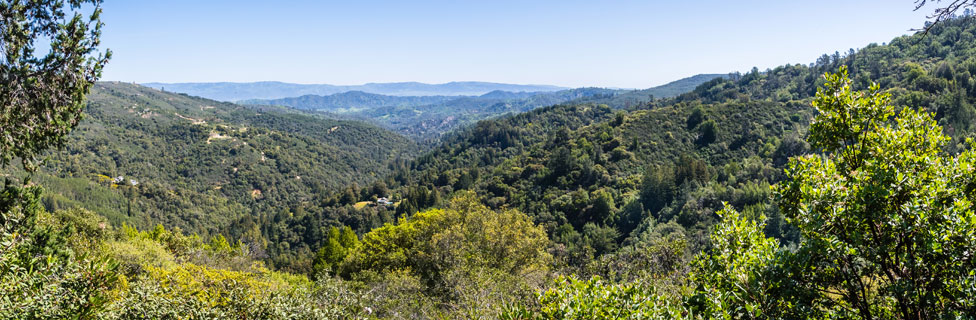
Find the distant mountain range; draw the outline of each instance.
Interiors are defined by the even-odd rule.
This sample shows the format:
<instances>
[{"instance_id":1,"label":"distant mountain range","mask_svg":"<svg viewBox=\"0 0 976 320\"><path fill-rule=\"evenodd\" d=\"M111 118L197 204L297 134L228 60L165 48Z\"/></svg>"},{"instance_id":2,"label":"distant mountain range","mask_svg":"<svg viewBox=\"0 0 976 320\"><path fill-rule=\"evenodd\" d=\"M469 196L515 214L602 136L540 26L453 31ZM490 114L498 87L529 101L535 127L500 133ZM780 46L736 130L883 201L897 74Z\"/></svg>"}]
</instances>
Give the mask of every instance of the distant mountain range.
<instances>
[{"instance_id":1,"label":"distant mountain range","mask_svg":"<svg viewBox=\"0 0 976 320\"><path fill-rule=\"evenodd\" d=\"M596 88L579 88L547 92L511 92L498 90L475 96L393 96L354 91L323 96L319 95L305 95L300 97L264 100L260 99L243 100L237 103L248 105L264 105L285 106L297 109L318 111L358 119L366 120L414 137L430 138L463 124L507 113L522 112L539 107L563 103L579 99L614 96L619 90Z\"/></svg>"},{"instance_id":2,"label":"distant mountain range","mask_svg":"<svg viewBox=\"0 0 976 320\"><path fill-rule=\"evenodd\" d=\"M291 97L276 99L253 99L238 101L239 104L254 105L273 105L288 106L293 108L323 111L337 113L353 112L378 107L406 107L436 104L460 98L459 96L446 96L442 95L432 96L397 96L378 94L359 91L350 91L328 95L305 95L297 97Z\"/></svg>"},{"instance_id":3,"label":"distant mountain range","mask_svg":"<svg viewBox=\"0 0 976 320\"><path fill-rule=\"evenodd\" d=\"M240 83L226 82L204 83L154 83L143 83L142 85L171 92L182 93L222 101L236 101L256 99L274 99L312 95L329 95L353 91L394 96L476 96L495 91L520 92L548 92L569 89L563 87L544 85L528 85L482 82L452 82L440 84L430 84L415 82L381 83L370 83L359 85L299 84L279 82L260 82Z\"/></svg>"},{"instance_id":4,"label":"distant mountain range","mask_svg":"<svg viewBox=\"0 0 976 320\"><path fill-rule=\"evenodd\" d=\"M355 91L324 95L313 95L276 99L254 99L239 101L240 104L285 106L298 109L320 111L369 121L413 137L430 138L464 124L508 113L524 112L540 107L566 103L581 103L604 104L620 109L650 101L654 97L662 98L675 96L693 90L697 85L727 75L715 74L702 74L679 80L660 86L642 90L629 90L598 88L583 88L538 92L515 92L496 90L481 95L467 96L395 96Z\"/></svg>"},{"instance_id":5,"label":"distant mountain range","mask_svg":"<svg viewBox=\"0 0 976 320\"><path fill-rule=\"evenodd\" d=\"M466 95L400 96L380 94L361 91L351 91L326 95L317 95L313 94L275 99L250 99L237 101L239 104L288 106L293 108L338 113L358 112L366 109L400 107L429 106L441 104L450 105L461 101L470 102L475 101L495 103L506 101L528 99L532 97L547 97L539 102L554 104L581 98L587 102L605 103L618 108L622 108L639 103L649 101L651 97L666 98L689 92L702 83L717 78L728 77L722 74L700 74L651 88L640 90L608 89L598 88L580 88L576 89L532 92L526 91L517 92L497 90L478 95ZM476 102L467 104L479 104Z\"/></svg>"}]
</instances>

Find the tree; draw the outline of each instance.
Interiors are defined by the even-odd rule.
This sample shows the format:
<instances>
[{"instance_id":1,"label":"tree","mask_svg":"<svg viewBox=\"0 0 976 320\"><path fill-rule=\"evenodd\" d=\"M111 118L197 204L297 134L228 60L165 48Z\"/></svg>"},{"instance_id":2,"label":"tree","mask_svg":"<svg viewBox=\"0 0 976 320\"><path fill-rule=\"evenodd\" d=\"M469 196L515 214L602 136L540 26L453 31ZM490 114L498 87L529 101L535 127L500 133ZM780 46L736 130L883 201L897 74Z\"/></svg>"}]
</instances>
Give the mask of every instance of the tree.
<instances>
[{"instance_id":1,"label":"tree","mask_svg":"<svg viewBox=\"0 0 976 320\"><path fill-rule=\"evenodd\" d=\"M709 144L713 142L717 139L718 130L716 122L713 120L708 120L703 122L699 128L700 135L698 141L699 144L705 145Z\"/></svg>"},{"instance_id":2,"label":"tree","mask_svg":"<svg viewBox=\"0 0 976 320\"><path fill-rule=\"evenodd\" d=\"M316 253L313 263L313 271L311 276L314 278L320 277L324 273L332 273L337 263L342 261L342 259L346 256L347 251L338 240L338 230L333 227L332 230L336 232L330 232L330 236L326 240L322 246Z\"/></svg>"},{"instance_id":3,"label":"tree","mask_svg":"<svg viewBox=\"0 0 976 320\"><path fill-rule=\"evenodd\" d=\"M474 183L474 178L468 170L464 170L454 185L454 190L464 190L470 188Z\"/></svg>"},{"instance_id":4,"label":"tree","mask_svg":"<svg viewBox=\"0 0 976 320\"><path fill-rule=\"evenodd\" d=\"M371 190L372 195L376 195L378 197L385 197L389 196L390 191L386 183L381 180L377 180L377 181L373 183Z\"/></svg>"},{"instance_id":5,"label":"tree","mask_svg":"<svg viewBox=\"0 0 976 320\"><path fill-rule=\"evenodd\" d=\"M538 310L533 310L520 305L505 309L498 318L505 319L645 319L691 319L680 306L680 302L673 298L657 294L653 288L639 283L629 283L615 284L596 276L588 280L581 280L574 277L559 276L555 281L554 286L538 294Z\"/></svg>"},{"instance_id":6,"label":"tree","mask_svg":"<svg viewBox=\"0 0 976 320\"><path fill-rule=\"evenodd\" d=\"M346 226L342 228L341 233L338 239L340 244L345 248L350 249L354 248L358 246L360 242L358 237L354 231L350 227Z\"/></svg>"},{"instance_id":7,"label":"tree","mask_svg":"<svg viewBox=\"0 0 976 320\"><path fill-rule=\"evenodd\" d=\"M590 209L591 213L588 221L589 221L607 224L615 222L617 217L614 214L616 209L613 198L607 190L601 190L597 192L595 201Z\"/></svg>"},{"instance_id":8,"label":"tree","mask_svg":"<svg viewBox=\"0 0 976 320\"><path fill-rule=\"evenodd\" d=\"M774 239L763 236L764 216L754 223L727 206L718 214L724 218L711 236L713 248L709 254L700 255L690 278L698 289L688 302L693 311L709 318L845 318L868 319L883 318L916 319L958 318L973 314L976 309L976 278L972 278L976 265L971 250L976 247L976 193L976 151L970 149L953 156L942 150L948 140L930 114L906 107L896 116L889 97L874 83L868 92L855 92L843 66L839 73L825 75L826 85L819 90L813 103L819 113L811 126L809 141L814 149L823 153L791 158L785 182L775 188L781 210L804 236L795 249L779 248Z\"/></svg>"},{"instance_id":9,"label":"tree","mask_svg":"<svg viewBox=\"0 0 976 320\"><path fill-rule=\"evenodd\" d=\"M854 92L845 66L838 73L826 75L827 84L818 92L813 105L819 112L811 126L809 141L813 148L824 151L824 155L812 155L791 159L787 181L777 188L781 209L802 234L801 250L810 256L794 261L801 285L822 293L821 301L829 301L834 297L842 297L838 310L851 310L865 320L893 313L904 319L958 317L976 311L976 281L972 273L976 266L972 251L976 246L976 193L976 152L971 148L953 157L942 149L949 140L929 114L905 107L896 115L888 94L882 92L876 83L866 92Z\"/></svg>"},{"instance_id":10,"label":"tree","mask_svg":"<svg viewBox=\"0 0 976 320\"><path fill-rule=\"evenodd\" d=\"M669 166L657 166L646 170L643 177L640 192L640 200L643 206L654 216L658 218L658 212L672 202L677 193L677 187L675 183L675 174L673 168Z\"/></svg>"},{"instance_id":11,"label":"tree","mask_svg":"<svg viewBox=\"0 0 976 320\"><path fill-rule=\"evenodd\" d=\"M20 159L25 169L32 172L36 167L36 157L39 152L62 143L64 137L81 119L85 98L94 82L99 78L103 67L110 57L111 52L97 53L101 33L100 8L101 0L54 0L32 1L11 0L0 2L0 15L3 21L0 31L0 53L2 57L0 65L0 127L4 129L0 137L0 168L7 166L12 159ZM94 5L91 15L86 18L81 13L83 5ZM49 43L47 53L37 46ZM73 11L73 17L67 17Z\"/></svg>"},{"instance_id":12,"label":"tree","mask_svg":"<svg viewBox=\"0 0 976 320\"><path fill-rule=\"evenodd\" d=\"M697 106L699 107L694 108L691 114L688 118L686 122L688 129L692 129L705 120L704 110L701 106Z\"/></svg>"},{"instance_id":13,"label":"tree","mask_svg":"<svg viewBox=\"0 0 976 320\"><path fill-rule=\"evenodd\" d=\"M591 222L584 225L582 233L584 237L583 242L593 249L593 253L597 256L612 252L617 249L617 239L620 235L618 231L612 227L604 225L598 225Z\"/></svg>"},{"instance_id":14,"label":"tree","mask_svg":"<svg viewBox=\"0 0 976 320\"><path fill-rule=\"evenodd\" d=\"M577 163L577 159L573 157L572 151L568 148L564 146L560 146L554 151L551 159L547 166L552 170L552 177L556 178L564 176L568 174L576 168Z\"/></svg>"},{"instance_id":15,"label":"tree","mask_svg":"<svg viewBox=\"0 0 976 320\"><path fill-rule=\"evenodd\" d=\"M774 263L775 254L779 244L775 239L764 237L763 231L765 217L760 217L758 223L751 221L739 213L726 203L724 209L717 213L724 220L715 227L711 236L713 247L710 254L703 254L693 263L697 270L690 275L690 280L697 284L696 294L690 299L692 308L707 318L722 319L754 319L769 316L767 311L786 307L778 304L777 298L765 292L767 280L762 275L763 270Z\"/></svg>"},{"instance_id":16,"label":"tree","mask_svg":"<svg viewBox=\"0 0 976 320\"><path fill-rule=\"evenodd\" d=\"M334 227L330 228L329 235L315 255L311 277L318 278L326 274L331 274L335 272L339 264L347 255L352 250L359 246L360 242L357 236L350 227L346 226L341 228Z\"/></svg>"},{"instance_id":17,"label":"tree","mask_svg":"<svg viewBox=\"0 0 976 320\"><path fill-rule=\"evenodd\" d=\"M96 54L101 29L99 0L45 1L26 1L13 0L0 2L0 120L0 169L5 169L13 159L20 159L23 168L31 174L37 167L36 157L39 153L62 142L64 137L79 121L86 96L110 56L109 52ZM114 266L99 259L77 263L85 258L77 258L64 244L65 229L39 225L41 187L30 184L30 175L17 184L7 177L0 192L0 291L4 292L0 308L0 317L9 318L13 311L18 318L89 318L107 303L107 295L116 281ZM82 13L84 5L93 5L92 14L86 19ZM49 44L47 50L37 48L38 44Z\"/></svg>"},{"instance_id":18,"label":"tree","mask_svg":"<svg viewBox=\"0 0 976 320\"><path fill-rule=\"evenodd\" d=\"M388 273L408 272L420 278L431 288L455 285L445 278L448 274L489 272L518 277L526 274L547 270L552 256L547 252L550 242L543 229L533 223L529 217L517 210L493 211L480 203L472 191L463 191L453 198L446 209L431 209L400 219L398 224L387 224L364 235L361 245L351 251L341 264L340 272L344 277L365 271Z\"/></svg>"}]
</instances>

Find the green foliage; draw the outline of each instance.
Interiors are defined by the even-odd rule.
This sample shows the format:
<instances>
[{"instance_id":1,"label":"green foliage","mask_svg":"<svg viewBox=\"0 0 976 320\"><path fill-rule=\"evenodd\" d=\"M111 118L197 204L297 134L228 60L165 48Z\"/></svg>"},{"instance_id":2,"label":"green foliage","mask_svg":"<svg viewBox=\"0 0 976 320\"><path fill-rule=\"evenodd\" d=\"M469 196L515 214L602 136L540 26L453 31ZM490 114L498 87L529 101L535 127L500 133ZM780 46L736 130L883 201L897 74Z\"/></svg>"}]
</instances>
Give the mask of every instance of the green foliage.
<instances>
[{"instance_id":1,"label":"green foliage","mask_svg":"<svg viewBox=\"0 0 976 320\"><path fill-rule=\"evenodd\" d=\"M972 142L949 143L972 135L964 122L971 100L956 57L935 49L943 43L952 44L954 52L974 52L973 42L945 41L976 27L971 20L955 20L934 29L934 33L914 45L909 38L895 39L890 46L872 46L845 56L826 56L811 66L789 66L712 81L658 109L643 112L689 112L676 120L647 123L674 136L673 123L686 127L688 116L698 103L706 105L717 128L742 128L722 131L711 144L698 145L697 156L648 167L640 190L640 206L624 205L627 213L653 207L657 221L673 219L666 224L645 220L638 225L628 242L655 238L668 228L675 228L691 238L691 248L708 248L697 258L689 277L677 280L694 291L676 291L684 302L682 316L709 318L833 318L856 319L891 318L965 318L974 311L971 248L975 247L972 198ZM809 130L809 148L800 138L806 129L798 124L812 113L755 121L722 123L722 116L729 112L714 109L737 105L762 106L768 103L794 109L804 100L813 101L817 114ZM729 205L717 214L723 218L704 245L694 243L702 227L710 224L708 208L725 200ZM561 226L552 234L561 242L581 242L578 234ZM562 308L590 303L593 299L581 294L563 299ZM511 309L520 318L538 317L538 309L524 305ZM736 161L721 161L725 156L746 150L756 152ZM594 260L612 262L630 249L623 249ZM815 72L841 68L841 73L817 80ZM625 126L641 123L639 112L631 112ZM645 283L642 289L657 288L667 277ZM915 106L898 110L891 105L911 101ZM772 200L767 186L780 182ZM696 158L705 160L704 165L686 165ZM802 155L811 147L821 155ZM569 290L570 284L560 284L555 290ZM794 126L796 130L778 131L784 126ZM785 176L775 173L786 164ZM935 63L926 60L926 55L934 55ZM846 70L856 70L849 80ZM881 85L894 87L883 93ZM949 125L945 135L940 124ZM731 205L745 209L739 214Z\"/></svg>"},{"instance_id":2,"label":"green foliage","mask_svg":"<svg viewBox=\"0 0 976 320\"><path fill-rule=\"evenodd\" d=\"M214 253L219 254L227 254L232 252L233 250L230 244L227 240L223 235L217 234L219 235L212 236L209 242L206 247Z\"/></svg>"},{"instance_id":3,"label":"green foliage","mask_svg":"<svg viewBox=\"0 0 976 320\"><path fill-rule=\"evenodd\" d=\"M110 293L118 284L117 264L84 251L84 246L90 245L89 236L98 236L98 231L79 222L96 220L91 213L79 212L67 213L67 217L54 216L41 210L37 204L40 191L38 187L21 188L8 186L3 195L3 200L13 200L18 198L21 203L3 213L6 218L0 226L0 291L4 294L0 304L0 318L13 319L51 319L71 317L90 317L104 310L110 301ZM67 221L75 221L68 225L61 224Z\"/></svg>"},{"instance_id":4,"label":"green foliage","mask_svg":"<svg viewBox=\"0 0 976 320\"><path fill-rule=\"evenodd\" d=\"M590 274L589 280L579 280L582 275L559 276L547 289L539 291L532 303L522 303L506 306L499 317L506 319L673 319L693 318L693 314L683 305L687 288L684 282L687 276L686 242L682 238L673 236L651 239L641 244L624 248L617 252L592 260L583 274Z\"/></svg>"},{"instance_id":5,"label":"green foliage","mask_svg":"<svg viewBox=\"0 0 976 320\"><path fill-rule=\"evenodd\" d=\"M701 124L699 131L700 135L697 143L704 144L708 144L714 142L717 138L718 132L718 128L716 123L712 120L708 120Z\"/></svg>"},{"instance_id":6,"label":"green foliage","mask_svg":"<svg viewBox=\"0 0 976 320\"><path fill-rule=\"evenodd\" d=\"M42 198L39 187L7 179L0 200L0 290L0 318L358 318L362 317L425 318L495 317L505 304L504 318L964 318L975 312L973 190L976 164L971 141L976 67L975 22L955 19L933 29L929 37L907 37L844 54L826 55L810 66L794 65L714 79L677 98L651 101L623 112L598 104L554 106L483 121L448 135L430 152L407 162L419 149L408 140L370 126L272 107L243 107L115 83L98 84L90 104L91 115L68 139L68 153L56 153L35 178L53 191ZM139 184L111 182L116 175L138 178ZM838 68L842 73L818 79L817 73ZM587 100L622 101L630 98L614 96ZM293 272L270 271L265 263Z\"/></svg>"},{"instance_id":7,"label":"green foliage","mask_svg":"<svg viewBox=\"0 0 976 320\"><path fill-rule=\"evenodd\" d=\"M882 316L934 318L970 314L976 307L973 297L975 261L971 258L971 251L976 245L976 215L973 210L974 150L968 149L955 156L942 151L949 139L928 113L905 107L896 117L888 94L881 93L875 84L868 93L854 92L844 67L839 73L826 76L827 84L817 95L814 105L820 113L811 127L810 143L828 153L823 157L811 156L799 157L791 161L787 182L778 188L782 209L804 236L801 246L813 255L800 263L802 270L816 270L817 276L801 283L821 292L833 292L844 297L838 307L853 312L863 318Z\"/></svg>"},{"instance_id":8,"label":"green foliage","mask_svg":"<svg viewBox=\"0 0 976 320\"><path fill-rule=\"evenodd\" d=\"M451 200L447 209L435 209L421 212L409 218L403 218L397 225L389 224L364 235L361 246L354 248L342 265L342 274L348 276L365 270L378 271L408 270L432 285L446 285L440 275L451 268L491 268L515 274L543 271L548 267L548 240L542 230L536 226L523 214L514 210L495 212L480 204L472 193L462 193Z\"/></svg>"},{"instance_id":9,"label":"green foliage","mask_svg":"<svg viewBox=\"0 0 976 320\"><path fill-rule=\"evenodd\" d=\"M686 122L689 129L696 127L705 120L704 110L701 106L697 106L699 107L694 108L691 114L688 118Z\"/></svg>"},{"instance_id":10,"label":"green foliage","mask_svg":"<svg viewBox=\"0 0 976 320\"><path fill-rule=\"evenodd\" d=\"M764 278L764 269L773 263L779 243L775 239L767 238L763 233L765 216L758 217L758 223L743 216L727 204L718 214L723 219L721 223L717 224L711 235L712 245L710 252L700 255L694 263L695 270L689 276L689 280L697 285L696 294L690 299L694 311L709 319L745 319L776 318L773 311L792 307L781 302L768 292L772 280Z\"/></svg>"},{"instance_id":11,"label":"green foliage","mask_svg":"<svg viewBox=\"0 0 976 320\"><path fill-rule=\"evenodd\" d=\"M540 293L539 298L540 305L538 312L517 306L508 308L500 315L501 319L662 319L683 319L690 318L682 310L680 301L655 294L653 290L645 286L634 284L610 284L597 277L584 281L571 277L561 277L556 280L556 287Z\"/></svg>"},{"instance_id":12,"label":"green foliage","mask_svg":"<svg viewBox=\"0 0 976 320\"><path fill-rule=\"evenodd\" d=\"M312 271L312 277L320 277L323 273L334 274L340 262L342 262L350 251L359 246L360 242L358 236L348 227L344 227L340 230L340 228L332 227L326 240L316 254Z\"/></svg>"},{"instance_id":13,"label":"green foliage","mask_svg":"<svg viewBox=\"0 0 976 320\"><path fill-rule=\"evenodd\" d=\"M473 193L465 192L453 198L446 209L431 209L400 220L398 224L389 224L365 234L361 244L350 252L341 265L339 273L344 277L363 280L369 286L388 287L391 278L398 282L416 282L416 292L441 304L448 310L466 311L470 314L489 314L503 303L513 303L527 297L543 280L551 264L551 256L547 251L550 245L544 231L529 220L527 216L515 210L494 211L479 203Z\"/></svg>"},{"instance_id":14,"label":"green foliage","mask_svg":"<svg viewBox=\"0 0 976 320\"><path fill-rule=\"evenodd\" d=\"M98 54L102 23L100 19L100 0L69 1L59 0L41 1L6 1L0 4L0 14L4 21L0 34L2 45L3 62L0 68L0 78L4 79L0 91L0 127L4 131L0 136L0 169L6 168L12 159L21 159L24 169L31 171L36 169L35 157L44 150L62 144L64 138L80 121L85 98L112 53ZM94 7L87 18L82 5ZM38 46L50 46L46 54L34 48Z\"/></svg>"},{"instance_id":15,"label":"green foliage","mask_svg":"<svg viewBox=\"0 0 976 320\"><path fill-rule=\"evenodd\" d=\"M768 202L769 192L745 198L745 190L776 181L781 174L771 158L795 151L785 147L775 154L780 142L774 137L788 132L798 136L802 126L791 124L791 116L810 113L796 105L783 106L764 102L731 102L709 106L710 119L719 127L736 127L754 123L755 127L723 133L707 146L697 145L698 128L687 129L684 124L696 105L682 104L628 112L624 121L618 121L617 113L603 106L557 106L483 122L444 139L442 145L411 163L408 169L394 174L388 184L391 194L404 196L396 210L397 215L409 215L432 206L423 202L420 190L429 190L430 194L445 195L466 189L475 191L483 203L493 208L516 207L546 229L552 239L570 250L559 257L575 267L582 267L593 256L613 251L632 238L641 224L650 225L649 219L665 222L681 217L680 221L696 239L694 246L705 246L708 226L715 221L714 215L724 200L742 206ZM368 216L383 216L385 207L367 207L359 211ZM332 205L335 209L354 204L338 201ZM718 173L726 165L737 170ZM788 126L771 125L790 122Z\"/></svg>"},{"instance_id":16,"label":"green foliage","mask_svg":"<svg viewBox=\"0 0 976 320\"><path fill-rule=\"evenodd\" d=\"M142 231L126 226L115 230L101 217L84 209L49 213L39 212L29 236L4 236L4 250L0 260L0 287L4 293L0 306L0 319L52 319L75 318L120 319L145 318L239 318L308 319L362 317L369 315L368 306L388 303L381 300L370 300L357 285L327 278L312 284L306 277L270 271L238 249L230 253L213 248L228 245L219 238L213 243L202 241L199 236L182 234L160 227Z\"/></svg>"},{"instance_id":17,"label":"green foliage","mask_svg":"<svg viewBox=\"0 0 976 320\"><path fill-rule=\"evenodd\" d=\"M50 152L48 160L32 179L46 187L42 203L48 210L86 208L107 217L111 224L150 228L159 224L209 236L223 233L232 247L239 240L268 256L313 251L327 235L328 226L347 225L356 230L365 230L389 221L357 214L351 207L323 212L320 205L325 195L355 182L365 185L390 172L418 150L418 145L406 138L370 125L351 121L338 121L280 108L255 109L164 92L128 84L103 82L96 84L88 101L88 115L66 139L65 152ZM288 260L293 272L310 272L311 263ZM355 200L369 198L357 189L351 197ZM2 173L17 177L25 172L10 169Z\"/></svg>"},{"instance_id":18,"label":"green foliage","mask_svg":"<svg viewBox=\"0 0 976 320\"><path fill-rule=\"evenodd\" d=\"M3 83L0 88L0 169L7 169L11 160L20 159L23 170L32 173L37 169L36 157L44 150L63 143L65 135L78 124L86 96L108 59L109 53L95 56L101 29L99 1L8 1L0 4L0 14L4 21L0 33L4 56L0 72ZM31 184L29 175L18 183L5 177L0 198L0 319L36 319L91 318L104 309L110 300L109 293L117 284L116 264L99 257L90 257L82 250L86 237L100 237L98 229L82 222L92 221L82 212L72 212L62 221L57 221L40 208L41 187ZM50 50L41 57L35 49L36 43L49 45ZM83 5L94 6L86 22ZM66 227L59 222L76 222Z\"/></svg>"},{"instance_id":19,"label":"green foliage","mask_svg":"<svg viewBox=\"0 0 976 320\"><path fill-rule=\"evenodd\" d=\"M868 93L854 91L845 69L841 67L839 73L826 75L827 82L813 102L819 113L811 127L810 142L826 154L796 157L791 160L786 181L775 188L781 209L803 236L795 248L780 248L777 241L762 234L765 218L760 214L755 222L728 206L719 213L724 219L711 235L713 249L699 257L689 279L697 288L687 301L692 312L707 318L846 318L862 319L885 318L956 318L970 315L976 303L972 298L974 264L969 253L976 243L971 187L974 174L973 151L966 150L956 155L945 153L942 148L948 140L929 114L905 107L896 117L888 94L882 93L875 84Z\"/></svg>"}]
</instances>

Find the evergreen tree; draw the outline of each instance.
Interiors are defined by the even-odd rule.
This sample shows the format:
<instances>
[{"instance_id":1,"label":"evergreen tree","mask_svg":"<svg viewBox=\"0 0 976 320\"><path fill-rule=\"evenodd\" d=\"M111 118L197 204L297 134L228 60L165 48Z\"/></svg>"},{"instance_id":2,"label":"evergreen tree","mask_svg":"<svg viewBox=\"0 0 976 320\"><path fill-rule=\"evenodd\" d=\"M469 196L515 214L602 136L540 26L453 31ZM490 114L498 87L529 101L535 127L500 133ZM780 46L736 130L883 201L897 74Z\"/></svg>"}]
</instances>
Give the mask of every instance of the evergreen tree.
<instances>
[{"instance_id":1,"label":"evergreen tree","mask_svg":"<svg viewBox=\"0 0 976 320\"><path fill-rule=\"evenodd\" d=\"M19 159L24 170L31 174L37 169L36 155L47 149L58 146L81 119L86 97L111 53L97 54L101 30L101 0L49 1L0 1L0 46L3 56L0 73L0 169L6 169L13 159ZM65 234L71 232L62 226L60 230L39 224L41 188L30 183L31 175L18 182L6 177L0 195L0 289L3 296L0 302L0 318L93 318L108 302L108 293L117 283L116 265L97 259L82 262L68 246ZM88 6L93 7L90 16L83 15ZM35 50L37 46L48 46L49 50Z\"/></svg>"}]
</instances>

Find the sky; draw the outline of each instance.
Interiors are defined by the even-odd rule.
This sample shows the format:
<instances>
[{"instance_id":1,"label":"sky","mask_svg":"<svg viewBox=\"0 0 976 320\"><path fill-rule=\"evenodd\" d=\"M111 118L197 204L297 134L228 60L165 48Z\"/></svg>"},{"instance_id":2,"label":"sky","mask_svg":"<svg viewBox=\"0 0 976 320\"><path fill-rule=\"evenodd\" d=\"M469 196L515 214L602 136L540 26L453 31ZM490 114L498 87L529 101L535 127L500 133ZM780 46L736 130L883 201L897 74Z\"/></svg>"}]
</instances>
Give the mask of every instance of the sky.
<instances>
[{"instance_id":1,"label":"sky","mask_svg":"<svg viewBox=\"0 0 976 320\"><path fill-rule=\"evenodd\" d=\"M647 88L700 73L724 73L814 61L821 55L888 41L922 26L931 8L914 11L914 0L729 1L725 0L676 1L579 1L573 0L523 1L428 1L170 0L164 1L106 0L103 5L103 45L114 52L101 80L136 82L238 82L271 81L349 85L376 82L421 82L480 81L584 87Z\"/></svg>"}]
</instances>

